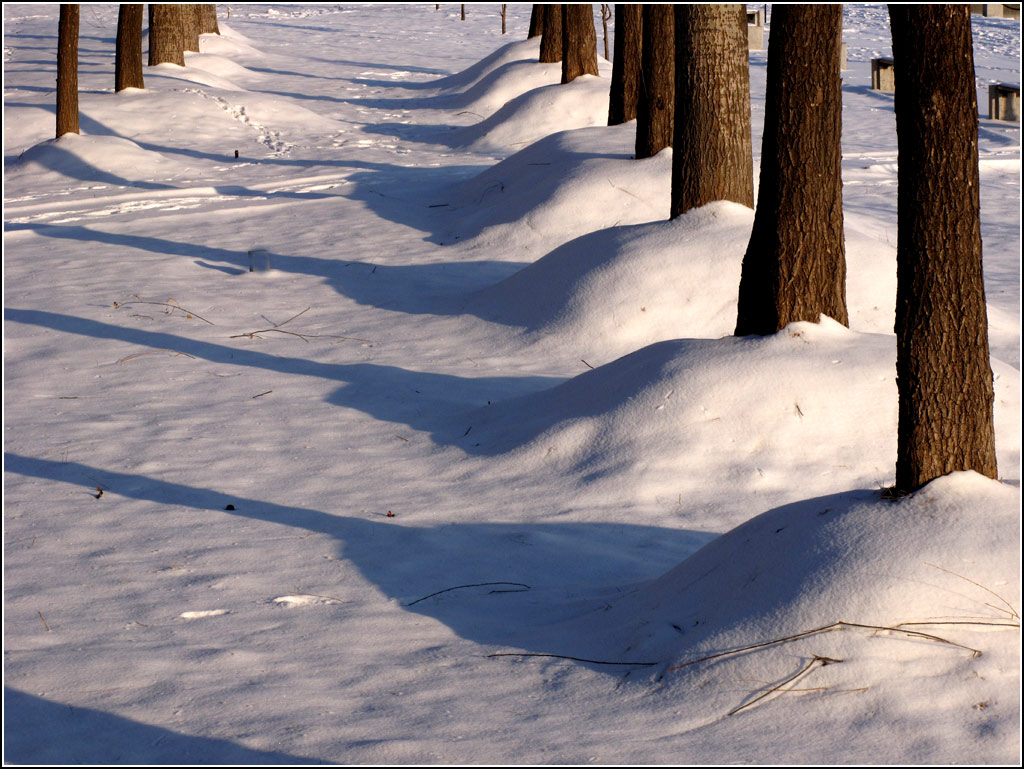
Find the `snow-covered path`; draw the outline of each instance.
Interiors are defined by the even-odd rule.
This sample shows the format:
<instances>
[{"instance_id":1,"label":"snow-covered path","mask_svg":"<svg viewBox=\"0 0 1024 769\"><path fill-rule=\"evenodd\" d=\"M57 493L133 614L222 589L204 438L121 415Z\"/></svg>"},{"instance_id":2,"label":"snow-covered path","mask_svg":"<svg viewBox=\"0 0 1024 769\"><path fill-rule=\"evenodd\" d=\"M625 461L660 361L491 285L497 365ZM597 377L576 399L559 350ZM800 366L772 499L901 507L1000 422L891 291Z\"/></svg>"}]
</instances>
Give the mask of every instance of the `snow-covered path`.
<instances>
[{"instance_id":1,"label":"snow-covered path","mask_svg":"<svg viewBox=\"0 0 1024 769\"><path fill-rule=\"evenodd\" d=\"M536 64L537 41L525 41L530 5L509 5L509 35L501 37L497 5L471 4L462 23L457 5L237 6L183 67L146 68L146 90L112 93L116 5L82 5L80 100L83 134L52 141L57 6L4 5L5 760L15 763L428 763L1011 762L1019 758L1020 178L1020 127L981 118L982 217L996 395L1000 483L961 473L897 504L878 500L895 464L895 146L891 97L867 89L869 57L889 53L884 6L846 6L850 69L844 73L844 176L851 324L796 324L770 339L731 338L739 271L753 213L725 203L667 222L669 154L632 161L633 126L606 127L608 72L561 87L558 66ZM703 656L841 621L880 625L929 621L927 632L983 653L891 631L838 631L676 673L669 668ZM978 85L1019 78L1020 24L975 17ZM765 66L764 51L751 54L755 154L760 143ZM758 700L758 694L801 670L816 654L845 661L799 674L806 685ZM584 658L496 657L507 651Z\"/></svg>"}]
</instances>

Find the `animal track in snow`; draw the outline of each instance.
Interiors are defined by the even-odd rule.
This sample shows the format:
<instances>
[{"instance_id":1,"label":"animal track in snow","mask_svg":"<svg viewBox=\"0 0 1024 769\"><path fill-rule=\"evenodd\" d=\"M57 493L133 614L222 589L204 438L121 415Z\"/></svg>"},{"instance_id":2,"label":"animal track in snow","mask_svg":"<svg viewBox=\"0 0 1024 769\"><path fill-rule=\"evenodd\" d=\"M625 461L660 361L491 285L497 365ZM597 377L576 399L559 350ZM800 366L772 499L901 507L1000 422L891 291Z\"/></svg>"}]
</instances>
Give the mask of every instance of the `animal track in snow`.
<instances>
[{"instance_id":1,"label":"animal track in snow","mask_svg":"<svg viewBox=\"0 0 1024 769\"><path fill-rule=\"evenodd\" d=\"M186 88L182 91L197 94L202 97L213 101L234 119L257 132L257 140L271 150L272 155L279 156L287 154L294 145L283 140L279 132L269 129L253 120L248 115L244 105L233 105L221 97L210 94L200 89Z\"/></svg>"}]
</instances>

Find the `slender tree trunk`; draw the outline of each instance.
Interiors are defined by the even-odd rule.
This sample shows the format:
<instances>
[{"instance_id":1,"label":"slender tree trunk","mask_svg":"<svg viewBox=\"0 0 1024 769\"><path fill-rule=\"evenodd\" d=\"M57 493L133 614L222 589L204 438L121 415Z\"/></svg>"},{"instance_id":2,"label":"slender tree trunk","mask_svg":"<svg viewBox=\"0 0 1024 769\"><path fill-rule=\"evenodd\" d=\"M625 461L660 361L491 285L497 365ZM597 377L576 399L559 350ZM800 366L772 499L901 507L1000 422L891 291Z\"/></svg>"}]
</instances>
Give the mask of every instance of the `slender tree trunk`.
<instances>
[{"instance_id":1,"label":"slender tree trunk","mask_svg":"<svg viewBox=\"0 0 1024 769\"><path fill-rule=\"evenodd\" d=\"M544 6L542 37L541 41L539 62L544 63L551 63L560 62L562 58L562 5L553 4Z\"/></svg>"},{"instance_id":2,"label":"slender tree trunk","mask_svg":"<svg viewBox=\"0 0 1024 769\"><path fill-rule=\"evenodd\" d=\"M527 39L533 38L541 35L543 30L544 6L539 4L533 4L531 12L531 16Z\"/></svg>"},{"instance_id":3,"label":"slender tree trunk","mask_svg":"<svg viewBox=\"0 0 1024 769\"><path fill-rule=\"evenodd\" d=\"M898 212L896 320L899 414L896 486L899 491L912 492L937 477L957 470L974 470L993 479L997 474L993 419L993 388L982 265L977 131L978 123L970 16L966 5L889 5L895 65L895 103L898 146Z\"/></svg>"},{"instance_id":4,"label":"slender tree trunk","mask_svg":"<svg viewBox=\"0 0 1024 769\"><path fill-rule=\"evenodd\" d=\"M201 23L200 6L195 4L186 4L181 6L183 37L183 51L199 52L199 38Z\"/></svg>"},{"instance_id":5,"label":"slender tree trunk","mask_svg":"<svg viewBox=\"0 0 1024 769\"><path fill-rule=\"evenodd\" d=\"M506 22L507 4L501 4L501 12L500 10L501 18L501 31L502 35L506 35Z\"/></svg>"},{"instance_id":6,"label":"slender tree trunk","mask_svg":"<svg viewBox=\"0 0 1024 769\"><path fill-rule=\"evenodd\" d=\"M841 96L840 57L842 5L777 5L768 48L767 88L758 200L752 233L744 259L740 286L736 335L775 333L793 320L817 322L822 314L848 326L845 290L846 273L842 205L841 156Z\"/></svg>"},{"instance_id":7,"label":"slender tree trunk","mask_svg":"<svg viewBox=\"0 0 1024 769\"><path fill-rule=\"evenodd\" d=\"M200 34L220 34L216 11L216 4L203 4L199 6L200 10L201 23L200 30Z\"/></svg>"},{"instance_id":8,"label":"slender tree trunk","mask_svg":"<svg viewBox=\"0 0 1024 769\"><path fill-rule=\"evenodd\" d=\"M604 58L607 62L610 58L608 35L608 21L611 17L611 6L608 4L601 4L601 15L603 30Z\"/></svg>"},{"instance_id":9,"label":"slender tree trunk","mask_svg":"<svg viewBox=\"0 0 1024 769\"><path fill-rule=\"evenodd\" d=\"M614 4L615 18L614 55L610 89L608 125L616 125L636 119L642 48L642 4Z\"/></svg>"},{"instance_id":10,"label":"slender tree trunk","mask_svg":"<svg viewBox=\"0 0 1024 769\"><path fill-rule=\"evenodd\" d=\"M144 88L141 39L141 33L144 9L142 4L121 4L119 8L115 66L115 92L130 88Z\"/></svg>"},{"instance_id":11,"label":"slender tree trunk","mask_svg":"<svg viewBox=\"0 0 1024 769\"><path fill-rule=\"evenodd\" d=\"M643 6L641 71L637 113L637 129L635 145L635 155L637 159L651 157L666 147L672 146L673 134L675 48L674 33L674 10L672 4L647 4Z\"/></svg>"},{"instance_id":12,"label":"slender tree trunk","mask_svg":"<svg viewBox=\"0 0 1024 769\"><path fill-rule=\"evenodd\" d=\"M182 37L181 6L170 4L150 4L149 9L149 50L148 65L152 66L163 63L170 63L184 66L184 60L182 44Z\"/></svg>"},{"instance_id":13,"label":"slender tree trunk","mask_svg":"<svg viewBox=\"0 0 1024 769\"><path fill-rule=\"evenodd\" d=\"M78 84L78 56L79 16L80 10L78 4L61 4L59 14L57 60L56 129L56 138L68 133L79 133Z\"/></svg>"},{"instance_id":14,"label":"slender tree trunk","mask_svg":"<svg viewBox=\"0 0 1024 769\"><path fill-rule=\"evenodd\" d=\"M591 4L562 5L562 36L563 40L562 61L562 77L561 82L565 84L582 75L598 75L598 69L596 45L596 33L594 23L593 8Z\"/></svg>"},{"instance_id":15,"label":"slender tree trunk","mask_svg":"<svg viewBox=\"0 0 1024 769\"><path fill-rule=\"evenodd\" d=\"M675 4L676 70L671 218L713 201L728 200L753 208L753 172L750 121L750 96L745 5L697 5Z\"/></svg>"},{"instance_id":16,"label":"slender tree trunk","mask_svg":"<svg viewBox=\"0 0 1024 769\"><path fill-rule=\"evenodd\" d=\"M461 4L461 21L465 21L466 17L466 13L465 4Z\"/></svg>"}]
</instances>

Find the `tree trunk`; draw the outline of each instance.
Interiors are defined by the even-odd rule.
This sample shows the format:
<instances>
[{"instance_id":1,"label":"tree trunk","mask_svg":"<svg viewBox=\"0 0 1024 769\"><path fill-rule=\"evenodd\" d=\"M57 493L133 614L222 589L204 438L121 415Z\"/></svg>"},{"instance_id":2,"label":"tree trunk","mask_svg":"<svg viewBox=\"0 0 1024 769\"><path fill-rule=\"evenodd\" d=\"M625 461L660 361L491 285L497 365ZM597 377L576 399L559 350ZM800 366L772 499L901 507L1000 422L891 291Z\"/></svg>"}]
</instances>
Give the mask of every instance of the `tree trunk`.
<instances>
[{"instance_id":1,"label":"tree trunk","mask_svg":"<svg viewBox=\"0 0 1024 769\"><path fill-rule=\"evenodd\" d=\"M739 294L736 335L772 334L794 321L818 322L822 314L848 326L845 292L845 252L843 226L841 166L841 95L840 54L842 15L841 5L777 5L769 40L766 102L758 200L752 233L743 262Z\"/></svg>"},{"instance_id":2,"label":"tree trunk","mask_svg":"<svg viewBox=\"0 0 1024 769\"><path fill-rule=\"evenodd\" d=\"M61 4L59 14L57 59L56 130L56 138L68 133L79 133L78 83L79 4Z\"/></svg>"},{"instance_id":3,"label":"tree trunk","mask_svg":"<svg viewBox=\"0 0 1024 769\"><path fill-rule=\"evenodd\" d=\"M608 21L611 17L611 6L608 4L601 4L601 15L603 31L604 59L608 62L610 55L608 37Z\"/></svg>"},{"instance_id":4,"label":"tree trunk","mask_svg":"<svg viewBox=\"0 0 1024 769\"><path fill-rule=\"evenodd\" d=\"M676 4L675 8L676 44L676 67L671 218L715 200L728 200L753 208L753 173L750 122L750 97L745 6L741 5L696 5Z\"/></svg>"},{"instance_id":5,"label":"tree trunk","mask_svg":"<svg viewBox=\"0 0 1024 769\"><path fill-rule=\"evenodd\" d=\"M201 25L200 5L192 4L181 5L183 37L183 51L199 52L199 37Z\"/></svg>"},{"instance_id":6,"label":"tree trunk","mask_svg":"<svg viewBox=\"0 0 1024 769\"><path fill-rule=\"evenodd\" d=\"M544 63L551 63L560 62L562 58L562 5L553 4L544 6L542 35L539 62Z\"/></svg>"},{"instance_id":7,"label":"tree trunk","mask_svg":"<svg viewBox=\"0 0 1024 769\"><path fill-rule=\"evenodd\" d=\"M142 36L143 4L121 4L119 8L115 66L115 92L130 88L144 88L141 40Z\"/></svg>"},{"instance_id":8,"label":"tree trunk","mask_svg":"<svg viewBox=\"0 0 1024 769\"><path fill-rule=\"evenodd\" d=\"M506 22L507 4L501 4L501 12L500 10L501 18L501 31L502 35L506 35Z\"/></svg>"},{"instance_id":9,"label":"tree trunk","mask_svg":"<svg viewBox=\"0 0 1024 769\"><path fill-rule=\"evenodd\" d=\"M651 157L666 147L672 146L673 132L675 48L674 33L674 10L672 4L645 4L643 8L641 69L640 84L637 106L637 128L635 146L636 159Z\"/></svg>"},{"instance_id":10,"label":"tree trunk","mask_svg":"<svg viewBox=\"0 0 1024 769\"><path fill-rule=\"evenodd\" d=\"M993 479L997 475L993 420L993 382L988 343L988 326L983 281L977 133L978 123L970 16L966 5L889 5L895 65L895 104L898 147L898 211L896 319L899 414L896 486L898 491L912 492L937 477L957 470L974 470Z\"/></svg>"},{"instance_id":11,"label":"tree trunk","mask_svg":"<svg viewBox=\"0 0 1024 769\"><path fill-rule=\"evenodd\" d=\"M216 11L216 4L203 4L199 6L200 10L200 34L220 34Z\"/></svg>"},{"instance_id":12,"label":"tree trunk","mask_svg":"<svg viewBox=\"0 0 1024 769\"><path fill-rule=\"evenodd\" d=\"M149 9L149 50L148 65L152 66L163 63L170 63L184 66L184 60L182 44L181 15L181 6L170 4L150 4Z\"/></svg>"},{"instance_id":13,"label":"tree trunk","mask_svg":"<svg viewBox=\"0 0 1024 769\"><path fill-rule=\"evenodd\" d=\"M634 4L614 4L615 20L614 53L609 102L609 126L628 122L636 118L642 47L642 5Z\"/></svg>"},{"instance_id":14,"label":"tree trunk","mask_svg":"<svg viewBox=\"0 0 1024 769\"><path fill-rule=\"evenodd\" d=\"M461 20L465 22L466 16L466 11L465 4L461 4Z\"/></svg>"},{"instance_id":15,"label":"tree trunk","mask_svg":"<svg viewBox=\"0 0 1024 769\"><path fill-rule=\"evenodd\" d=\"M538 4L533 4L531 12L531 16L527 39L533 38L541 35L543 30L543 22L545 6Z\"/></svg>"},{"instance_id":16,"label":"tree trunk","mask_svg":"<svg viewBox=\"0 0 1024 769\"><path fill-rule=\"evenodd\" d=\"M563 41L562 60L562 84L568 83L582 75L598 75L598 69L596 43L596 33L594 23L593 8L591 4L573 4L571 5L562 5L562 37Z\"/></svg>"}]
</instances>

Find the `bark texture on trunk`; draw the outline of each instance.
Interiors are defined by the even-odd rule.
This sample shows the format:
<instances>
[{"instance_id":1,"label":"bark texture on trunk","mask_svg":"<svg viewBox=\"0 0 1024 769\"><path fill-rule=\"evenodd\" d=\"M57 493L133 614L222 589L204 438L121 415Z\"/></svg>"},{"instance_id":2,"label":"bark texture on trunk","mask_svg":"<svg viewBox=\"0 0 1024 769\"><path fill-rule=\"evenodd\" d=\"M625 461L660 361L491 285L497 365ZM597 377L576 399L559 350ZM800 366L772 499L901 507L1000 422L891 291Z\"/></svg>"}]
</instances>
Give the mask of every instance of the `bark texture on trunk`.
<instances>
[{"instance_id":1,"label":"bark texture on trunk","mask_svg":"<svg viewBox=\"0 0 1024 769\"><path fill-rule=\"evenodd\" d=\"M565 84L582 75L598 75L596 32L594 24L593 8L591 4L576 4L572 5L562 5L562 33L563 41L561 82Z\"/></svg>"},{"instance_id":2,"label":"bark texture on trunk","mask_svg":"<svg viewBox=\"0 0 1024 769\"><path fill-rule=\"evenodd\" d=\"M637 106L637 128L635 146L635 157L639 159L653 156L666 147L672 146L673 134L675 52L674 31L674 10L672 4L648 4L643 6L641 74Z\"/></svg>"},{"instance_id":3,"label":"bark texture on trunk","mask_svg":"<svg viewBox=\"0 0 1024 769\"><path fill-rule=\"evenodd\" d=\"M58 31L57 66L56 121L56 138L68 133L79 133L78 84L78 48L80 8L78 4L60 4Z\"/></svg>"},{"instance_id":4,"label":"bark texture on trunk","mask_svg":"<svg viewBox=\"0 0 1024 769\"><path fill-rule=\"evenodd\" d=\"M149 50L148 65L152 66L163 63L170 63L184 66L184 60L182 44L182 27L181 10L182 6L170 4L150 4L149 9Z\"/></svg>"},{"instance_id":5,"label":"bark texture on trunk","mask_svg":"<svg viewBox=\"0 0 1024 769\"><path fill-rule=\"evenodd\" d=\"M541 35L543 30L543 20L544 6L539 4L533 4L532 8L527 40Z\"/></svg>"},{"instance_id":6,"label":"bark texture on trunk","mask_svg":"<svg viewBox=\"0 0 1024 769\"><path fill-rule=\"evenodd\" d=\"M126 88L144 88L142 53L142 40L143 4L121 4L119 8L115 65L115 91L120 91Z\"/></svg>"},{"instance_id":7,"label":"bark texture on trunk","mask_svg":"<svg viewBox=\"0 0 1024 769\"><path fill-rule=\"evenodd\" d=\"M792 321L818 321L823 314L845 325L849 325L845 294L846 273L842 205L841 156L841 95L840 56L842 7L838 5L776 5L773 10L772 33L769 41L766 101L758 201L752 233L744 259L740 286L736 335L773 334Z\"/></svg>"},{"instance_id":8,"label":"bark texture on trunk","mask_svg":"<svg viewBox=\"0 0 1024 769\"><path fill-rule=\"evenodd\" d=\"M220 34L218 24L215 4L203 4L199 6L200 8L200 17L201 21L200 34Z\"/></svg>"},{"instance_id":9,"label":"bark texture on trunk","mask_svg":"<svg viewBox=\"0 0 1024 769\"><path fill-rule=\"evenodd\" d=\"M551 63L560 62L562 57L562 5L544 5L542 37L541 41L539 62L544 63Z\"/></svg>"},{"instance_id":10,"label":"bark texture on trunk","mask_svg":"<svg viewBox=\"0 0 1024 769\"><path fill-rule=\"evenodd\" d=\"M898 491L912 492L937 477L957 470L973 470L992 478L997 474L993 418L993 386L982 265L977 134L978 124L970 15L966 5L889 5L895 67L895 103L898 144L898 211L896 328L899 416L896 485Z\"/></svg>"},{"instance_id":11,"label":"bark texture on trunk","mask_svg":"<svg viewBox=\"0 0 1024 769\"><path fill-rule=\"evenodd\" d=\"M746 12L744 5L695 5L675 4L676 70L671 217L676 217L688 210L718 200L732 201L753 208L753 178Z\"/></svg>"},{"instance_id":12,"label":"bark texture on trunk","mask_svg":"<svg viewBox=\"0 0 1024 769\"><path fill-rule=\"evenodd\" d=\"M183 51L199 52L199 38L201 26L201 17L200 6L196 4L186 4L181 6L183 37Z\"/></svg>"},{"instance_id":13,"label":"bark texture on trunk","mask_svg":"<svg viewBox=\"0 0 1024 769\"><path fill-rule=\"evenodd\" d=\"M642 4L615 4L614 52L609 101L609 126L628 122L636 118L642 49Z\"/></svg>"}]
</instances>

